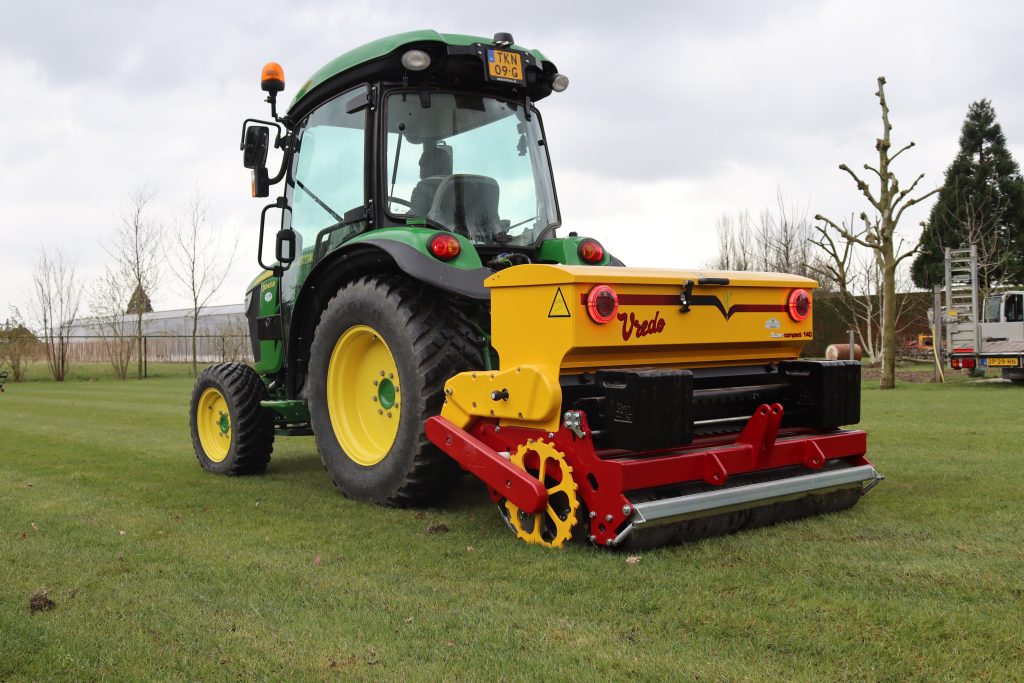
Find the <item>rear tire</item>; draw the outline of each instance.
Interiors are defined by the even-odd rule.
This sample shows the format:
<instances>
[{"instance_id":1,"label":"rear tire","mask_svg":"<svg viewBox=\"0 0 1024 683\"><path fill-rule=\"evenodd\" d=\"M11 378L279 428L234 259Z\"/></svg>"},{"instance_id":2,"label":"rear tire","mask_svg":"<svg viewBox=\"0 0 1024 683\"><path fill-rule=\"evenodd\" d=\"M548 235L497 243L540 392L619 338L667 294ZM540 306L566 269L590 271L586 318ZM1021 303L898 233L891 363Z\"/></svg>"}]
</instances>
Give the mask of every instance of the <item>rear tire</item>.
<instances>
[{"instance_id":1,"label":"rear tire","mask_svg":"<svg viewBox=\"0 0 1024 683\"><path fill-rule=\"evenodd\" d=\"M203 370L199 375L193 389L190 405L190 417L192 440L197 459L204 470L214 473L232 475L264 473L271 457L274 437L273 419L270 411L262 407L260 402L268 398L267 389L260 377L251 367L241 363L232 362L213 365Z\"/></svg>"},{"instance_id":2,"label":"rear tire","mask_svg":"<svg viewBox=\"0 0 1024 683\"><path fill-rule=\"evenodd\" d=\"M424 435L424 420L441 412L444 384L451 376L480 364L477 338L466 317L449 304L446 297L397 275L361 278L347 285L328 303L317 326L311 347L307 386L311 421L321 459L337 488L349 498L400 507L433 503L447 494L459 480L459 468L455 462L431 444Z\"/></svg>"}]
</instances>

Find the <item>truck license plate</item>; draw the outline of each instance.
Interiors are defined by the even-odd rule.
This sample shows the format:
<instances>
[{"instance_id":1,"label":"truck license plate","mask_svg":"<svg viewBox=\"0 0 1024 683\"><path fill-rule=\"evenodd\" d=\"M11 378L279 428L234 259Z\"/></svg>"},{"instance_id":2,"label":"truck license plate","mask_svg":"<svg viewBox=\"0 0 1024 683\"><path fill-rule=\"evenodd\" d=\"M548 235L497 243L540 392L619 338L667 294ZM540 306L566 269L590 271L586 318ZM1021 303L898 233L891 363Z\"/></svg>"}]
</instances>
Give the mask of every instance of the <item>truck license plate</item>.
<instances>
[{"instance_id":1,"label":"truck license plate","mask_svg":"<svg viewBox=\"0 0 1024 683\"><path fill-rule=\"evenodd\" d=\"M487 49L487 74L490 79L520 84L525 83L525 77L523 69L521 55L515 52L501 50Z\"/></svg>"},{"instance_id":2,"label":"truck license plate","mask_svg":"<svg viewBox=\"0 0 1024 683\"><path fill-rule=\"evenodd\" d=\"M1015 357L1003 357L1001 358L987 358L987 365L990 367L1019 367L1019 359Z\"/></svg>"}]
</instances>

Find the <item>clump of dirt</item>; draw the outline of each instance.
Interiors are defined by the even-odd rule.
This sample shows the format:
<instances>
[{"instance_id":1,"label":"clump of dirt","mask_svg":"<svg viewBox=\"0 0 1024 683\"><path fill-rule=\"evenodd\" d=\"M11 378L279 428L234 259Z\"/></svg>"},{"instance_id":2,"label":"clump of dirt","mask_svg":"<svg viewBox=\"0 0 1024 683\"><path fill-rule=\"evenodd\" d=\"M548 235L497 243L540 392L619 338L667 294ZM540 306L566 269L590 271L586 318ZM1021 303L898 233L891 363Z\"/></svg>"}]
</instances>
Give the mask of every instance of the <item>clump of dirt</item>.
<instances>
[{"instance_id":1,"label":"clump of dirt","mask_svg":"<svg viewBox=\"0 0 1024 683\"><path fill-rule=\"evenodd\" d=\"M434 535L447 533L449 531L449 527L443 523L436 523L428 526L426 530L427 534L431 534Z\"/></svg>"},{"instance_id":2,"label":"clump of dirt","mask_svg":"<svg viewBox=\"0 0 1024 683\"><path fill-rule=\"evenodd\" d=\"M38 612L52 610L55 606L55 602L48 597L48 588L41 588L32 594L29 599L29 605L30 613L34 614Z\"/></svg>"}]
</instances>

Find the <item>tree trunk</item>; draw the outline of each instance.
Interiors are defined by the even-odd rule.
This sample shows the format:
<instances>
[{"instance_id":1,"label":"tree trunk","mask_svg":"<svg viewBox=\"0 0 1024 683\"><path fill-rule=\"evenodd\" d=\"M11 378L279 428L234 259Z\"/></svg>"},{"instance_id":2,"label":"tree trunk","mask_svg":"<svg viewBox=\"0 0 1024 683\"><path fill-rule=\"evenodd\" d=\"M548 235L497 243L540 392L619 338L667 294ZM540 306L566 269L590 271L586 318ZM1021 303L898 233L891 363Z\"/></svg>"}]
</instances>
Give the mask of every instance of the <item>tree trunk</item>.
<instances>
[{"instance_id":1,"label":"tree trunk","mask_svg":"<svg viewBox=\"0 0 1024 683\"><path fill-rule=\"evenodd\" d=\"M141 310L136 315L136 330L137 364L137 377L140 381L143 377L143 357L142 334L142 314Z\"/></svg>"},{"instance_id":2,"label":"tree trunk","mask_svg":"<svg viewBox=\"0 0 1024 683\"><path fill-rule=\"evenodd\" d=\"M880 382L880 390L895 389L896 320L896 294L895 273L897 265L892 250L892 243L882 245L889 248L883 250L884 261L883 268L882 327L881 341L882 367Z\"/></svg>"},{"instance_id":3,"label":"tree trunk","mask_svg":"<svg viewBox=\"0 0 1024 683\"><path fill-rule=\"evenodd\" d=\"M198 376L197 367L197 336L198 316L198 312L195 308L194 310L192 332L191 338L192 358L192 366L193 376Z\"/></svg>"}]
</instances>

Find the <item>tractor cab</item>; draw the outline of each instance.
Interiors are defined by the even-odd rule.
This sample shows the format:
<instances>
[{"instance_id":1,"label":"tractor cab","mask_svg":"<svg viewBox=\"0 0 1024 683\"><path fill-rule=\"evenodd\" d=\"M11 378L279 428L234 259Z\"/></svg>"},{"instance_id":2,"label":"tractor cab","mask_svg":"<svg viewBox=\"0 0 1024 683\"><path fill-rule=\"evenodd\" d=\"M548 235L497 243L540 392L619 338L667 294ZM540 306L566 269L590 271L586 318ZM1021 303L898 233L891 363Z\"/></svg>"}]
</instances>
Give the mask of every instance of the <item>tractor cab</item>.
<instances>
[{"instance_id":1,"label":"tractor cab","mask_svg":"<svg viewBox=\"0 0 1024 683\"><path fill-rule=\"evenodd\" d=\"M262 238L270 209L281 212L274 262L260 265L281 276L295 259L300 263L286 277L286 299L298 298L306 278L356 243L390 241L376 246L401 270L431 286L459 294L488 298L482 283L489 274L511 265L534 262L605 265L618 263L597 244L574 235L562 241L555 236L560 216L543 124L534 103L567 87L568 81L543 54L515 45L511 36L500 32L492 39L418 31L385 38L348 52L326 65L301 87L284 116L278 116L276 96L284 87L283 69L274 62L265 67L263 83L274 121L247 119L243 125L242 147L247 167L253 169L253 196L268 196L271 185L283 183L283 195L263 212ZM272 129L276 129L273 145L282 151L281 167L272 177L265 165ZM395 254L407 246L419 253Z\"/></svg>"}]
</instances>

